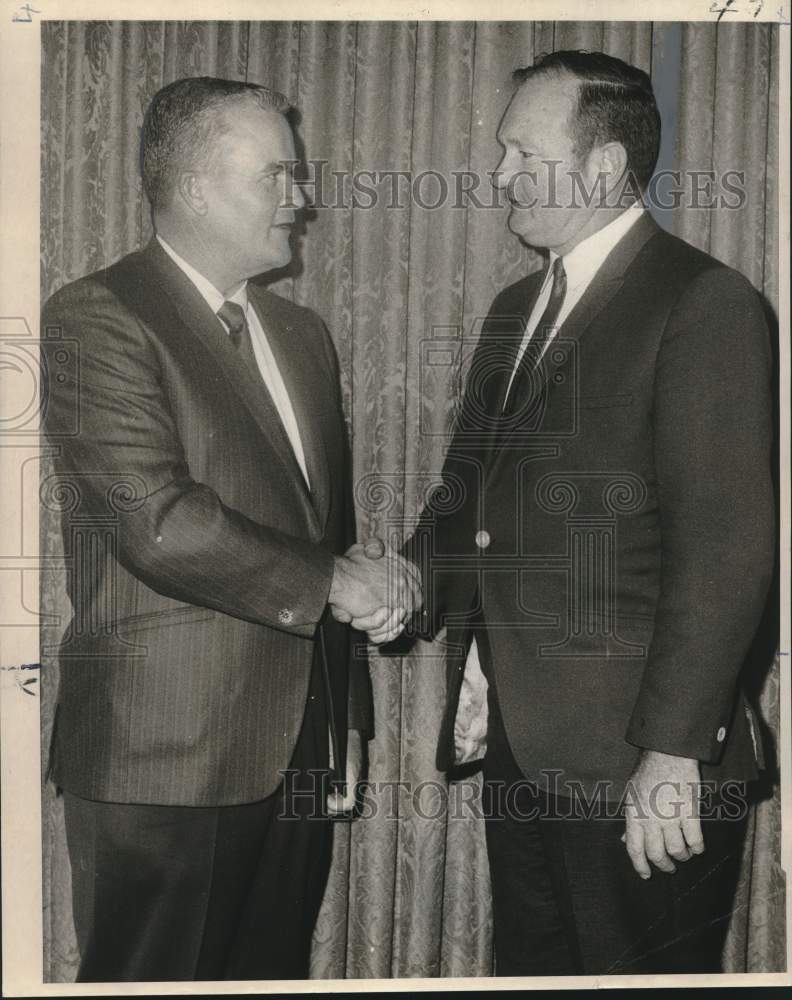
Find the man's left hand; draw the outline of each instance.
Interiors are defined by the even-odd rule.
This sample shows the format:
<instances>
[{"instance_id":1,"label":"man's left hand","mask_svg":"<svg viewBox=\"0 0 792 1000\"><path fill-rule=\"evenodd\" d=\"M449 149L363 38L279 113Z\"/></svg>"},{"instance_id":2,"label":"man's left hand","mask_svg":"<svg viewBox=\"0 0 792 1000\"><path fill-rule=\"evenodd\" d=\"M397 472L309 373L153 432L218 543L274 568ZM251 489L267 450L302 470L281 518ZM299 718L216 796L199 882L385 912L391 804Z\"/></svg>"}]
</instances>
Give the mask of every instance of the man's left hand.
<instances>
[{"instance_id":1,"label":"man's left hand","mask_svg":"<svg viewBox=\"0 0 792 1000\"><path fill-rule=\"evenodd\" d=\"M329 792L327 801L329 815L334 816L349 813L354 809L356 797L357 787L361 778L363 754L361 733L356 730L349 730L348 735L345 778L346 788L343 795L338 791Z\"/></svg>"},{"instance_id":2,"label":"man's left hand","mask_svg":"<svg viewBox=\"0 0 792 1000\"><path fill-rule=\"evenodd\" d=\"M625 811L626 829L622 837L635 870L644 880L651 877L650 862L662 871L672 873L676 871L675 861L685 862L694 854L704 853L704 843L699 816L699 789L700 777L698 760L645 750L628 784L629 792Z\"/></svg>"}]
</instances>

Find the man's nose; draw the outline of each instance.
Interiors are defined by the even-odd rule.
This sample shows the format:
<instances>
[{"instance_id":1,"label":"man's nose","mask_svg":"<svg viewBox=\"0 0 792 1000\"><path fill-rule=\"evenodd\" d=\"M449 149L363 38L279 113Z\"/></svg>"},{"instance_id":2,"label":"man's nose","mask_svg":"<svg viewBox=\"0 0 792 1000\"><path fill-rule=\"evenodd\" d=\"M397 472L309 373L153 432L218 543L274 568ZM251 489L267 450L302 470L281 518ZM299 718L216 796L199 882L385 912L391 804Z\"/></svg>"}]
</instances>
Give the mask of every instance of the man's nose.
<instances>
[{"instance_id":1,"label":"man's nose","mask_svg":"<svg viewBox=\"0 0 792 1000\"><path fill-rule=\"evenodd\" d=\"M288 175L284 193L284 206L292 208L296 210L303 208L306 203L306 199L299 184L292 175Z\"/></svg>"},{"instance_id":2,"label":"man's nose","mask_svg":"<svg viewBox=\"0 0 792 1000\"><path fill-rule=\"evenodd\" d=\"M512 176L514 172L507 161L508 157L505 153L492 173L491 178L492 185L497 189L503 190L508 187Z\"/></svg>"}]
</instances>

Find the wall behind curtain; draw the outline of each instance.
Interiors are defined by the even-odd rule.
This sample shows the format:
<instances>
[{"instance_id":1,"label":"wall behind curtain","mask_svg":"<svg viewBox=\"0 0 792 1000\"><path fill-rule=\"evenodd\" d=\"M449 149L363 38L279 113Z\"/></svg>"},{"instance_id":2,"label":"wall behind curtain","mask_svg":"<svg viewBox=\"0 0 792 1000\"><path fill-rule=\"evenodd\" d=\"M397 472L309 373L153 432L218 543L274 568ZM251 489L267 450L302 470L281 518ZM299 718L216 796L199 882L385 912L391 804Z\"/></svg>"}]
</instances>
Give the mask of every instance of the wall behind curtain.
<instances>
[{"instance_id":1,"label":"wall behind curtain","mask_svg":"<svg viewBox=\"0 0 792 1000\"><path fill-rule=\"evenodd\" d=\"M770 25L541 22L431 23L45 22L42 28L42 295L141 246L152 232L137 170L138 133L147 102L160 85L182 76L204 74L246 79L283 91L298 109L297 134L306 160L325 163L294 262L271 287L323 316L337 345L353 449L359 533L403 537L442 465L459 372L477 337L478 326L497 290L540 264L506 229L504 211L491 207L487 173L498 164L494 134L511 92L511 71L558 47L602 49L650 71L672 127L664 139L664 166L705 170L744 169L749 200L740 212L662 212L661 224L745 272L774 308L777 304L777 33ZM333 873L315 934L313 974L319 977L467 976L491 973L489 886L482 824L473 809L480 786L475 776L446 789L432 762L445 683L441 648L424 644L406 658L372 658L377 733L369 752L375 816L337 828ZM780 970L783 962L783 879L778 863L778 798L770 792L758 811L727 954L732 969ZM71 980L76 960L60 802L44 788L45 978ZM438 171L453 186L454 170L481 175L480 207L450 197L438 208L421 207L396 178L372 200L360 192L356 208L349 187L339 193L333 171ZM43 580L44 642L54 642L69 616L61 578ZM755 685L769 733L777 729L778 683L764 650ZM57 677L52 658L45 654L42 746L47 746ZM419 192L424 206L440 200L439 181L428 174ZM48 553L58 552L57 526L44 522L41 534Z\"/></svg>"}]
</instances>

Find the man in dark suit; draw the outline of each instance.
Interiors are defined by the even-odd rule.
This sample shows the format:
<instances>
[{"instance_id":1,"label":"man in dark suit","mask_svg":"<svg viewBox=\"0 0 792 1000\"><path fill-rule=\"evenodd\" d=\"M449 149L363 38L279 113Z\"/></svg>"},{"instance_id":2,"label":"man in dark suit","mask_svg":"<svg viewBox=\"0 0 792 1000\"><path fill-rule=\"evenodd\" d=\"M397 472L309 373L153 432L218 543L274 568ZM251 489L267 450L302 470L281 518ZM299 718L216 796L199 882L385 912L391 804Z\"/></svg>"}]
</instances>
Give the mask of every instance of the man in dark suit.
<instances>
[{"instance_id":1,"label":"man in dark suit","mask_svg":"<svg viewBox=\"0 0 792 1000\"><path fill-rule=\"evenodd\" d=\"M744 277L658 228L640 202L659 152L660 121L650 82L645 73L600 53L556 52L522 73L497 135L504 152L496 179L511 201L510 228L529 245L547 251L547 267L507 288L495 299L477 347L444 473L447 488L427 508L407 551L423 569L427 637L448 625L448 697L437 762L446 771L454 764L454 723L463 682L482 670L488 683L488 746L483 763L498 975L717 971L737 873L745 815L745 783L756 777L759 751L737 675L760 619L773 565L774 524L771 487L770 360L767 331L759 298ZM382 614L354 623L369 628L374 642L392 639L394 622Z\"/></svg>"},{"instance_id":2,"label":"man in dark suit","mask_svg":"<svg viewBox=\"0 0 792 1000\"><path fill-rule=\"evenodd\" d=\"M61 677L51 753L51 775L63 793L82 981L307 978L311 933L324 891L331 849L330 814L350 811L371 721L366 663L353 657L349 630L329 614L330 601L347 618L387 602L388 587L408 610L419 591L400 570L398 557L370 559L355 541L349 458L334 346L317 315L246 281L288 263L290 229L303 199L290 174L296 157L283 97L255 85L207 78L178 80L155 95L144 120L140 165L157 232L147 248L62 289L47 302L41 322L49 380L43 397L47 436L55 448L56 476L43 487L45 502L61 503L74 617L59 649ZM76 342L76 364L63 376L59 352L68 340Z\"/></svg>"}]
</instances>

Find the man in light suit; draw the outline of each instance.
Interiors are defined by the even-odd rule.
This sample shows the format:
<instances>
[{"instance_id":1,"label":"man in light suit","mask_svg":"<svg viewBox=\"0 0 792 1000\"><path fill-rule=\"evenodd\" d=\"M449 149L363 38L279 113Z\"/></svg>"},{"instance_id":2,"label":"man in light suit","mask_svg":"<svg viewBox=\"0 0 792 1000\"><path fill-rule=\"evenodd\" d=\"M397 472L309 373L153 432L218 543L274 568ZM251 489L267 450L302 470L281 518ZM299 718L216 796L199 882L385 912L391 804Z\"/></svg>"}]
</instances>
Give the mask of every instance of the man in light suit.
<instances>
[{"instance_id":1,"label":"man in light suit","mask_svg":"<svg viewBox=\"0 0 792 1000\"><path fill-rule=\"evenodd\" d=\"M422 568L428 638L448 626L448 697L437 756L441 770L454 766L454 722L463 681L482 670L488 683L488 740L484 770L497 975L718 971L739 861L745 814L745 784L757 776L760 753L738 675L763 609L773 564L774 526L771 482L770 351L759 297L741 275L658 228L640 202L659 152L660 120L647 74L601 53L556 52L521 74L497 135L504 152L496 178L511 202L510 228L526 243L547 253L546 267L504 290L494 302L477 347L444 473L447 489L426 510L407 551ZM393 638L395 623L383 613L355 622L379 642Z\"/></svg>"},{"instance_id":2,"label":"man in light suit","mask_svg":"<svg viewBox=\"0 0 792 1000\"><path fill-rule=\"evenodd\" d=\"M389 589L408 611L419 594L394 557L370 559L355 541L349 458L334 347L317 315L246 280L288 263L290 231L303 199L291 176L295 157L285 98L255 85L208 78L178 80L155 94L144 121L140 166L157 233L145 249L58 291L46 304L42 324L48 382L43 398L47 435L56 452L56 474L43 496L72 498L63 519L74 617L60 648L61 677L51 751L51 777L63 791L82 982L307 977L310 939L327 877L331 845L330 814L351 810L363 745L372 728L366 663L352 655L351 631L329 614L330 602L347 619L387 602ZM57 375L60 349L68 339L76 342L77 363L68 376Z\"/></svg>"}]
</instances>

